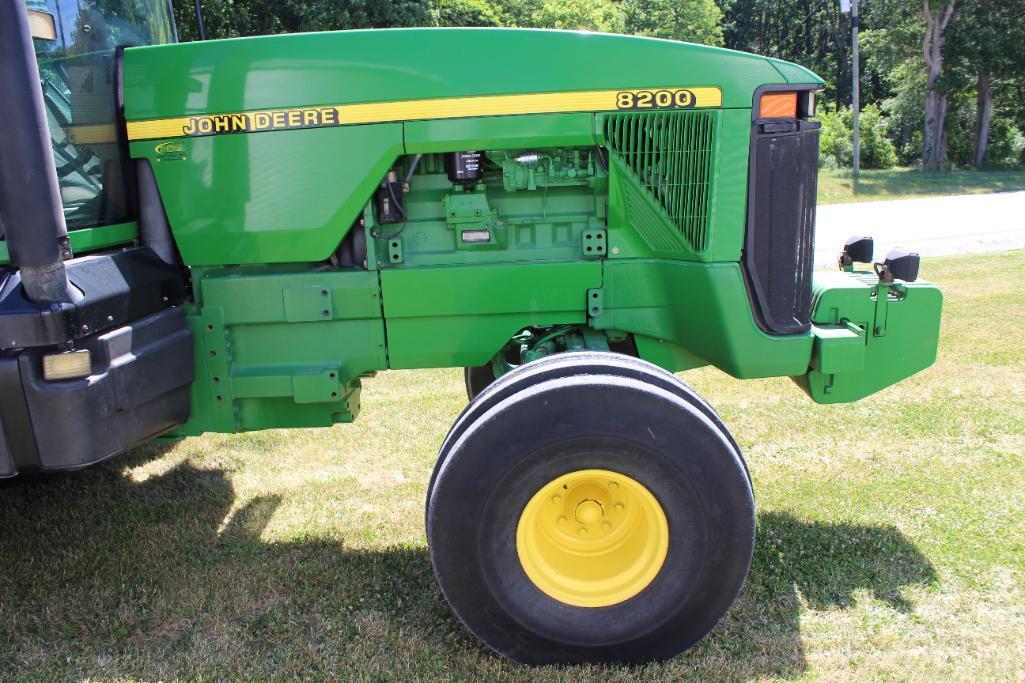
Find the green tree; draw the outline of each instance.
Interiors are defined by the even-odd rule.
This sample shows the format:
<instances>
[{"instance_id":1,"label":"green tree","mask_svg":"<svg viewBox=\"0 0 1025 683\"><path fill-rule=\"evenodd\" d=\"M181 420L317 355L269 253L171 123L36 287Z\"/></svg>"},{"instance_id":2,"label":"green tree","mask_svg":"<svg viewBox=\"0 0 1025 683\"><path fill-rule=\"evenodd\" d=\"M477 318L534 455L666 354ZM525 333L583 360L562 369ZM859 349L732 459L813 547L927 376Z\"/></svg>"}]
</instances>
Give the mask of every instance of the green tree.
<instances>
[{"instance_id":1,"label":"green tree","mask_svg":"<svg viewBox=\"0 0 1025 683\"><path fill-rule=\"evenodd\" d=\"M720 46L723 44L723 31L722 27L723 13L713 0L625 0L623 7L626 31L631 34Z\"/></svg>"},{"instance_id":2,"label":"green tree","mask_svg":"<svg viewBox=\"0 0 1025 683\"><path fill-rule=\"evenodd\" d=\"M946 119L948 111L948 93L940 79L944 72L943 47L947 29L956 16L958 8L958 0L923 0L922 11L925 27L922 43L922 49L926 67L926 94L924 108L924 121L922 155L922 165L927 170L938 170L946 163Z\"/></svg>"},{"instance_id":3,"label":"green tree","mask_svg":"<svg viewBox=\"0 0 1025 683\"><path fill-rule=\"evenodd\" d=\"M864 68L873 87L864 91L866 103L877 102L887 118L889 135L895 145L900 164L911 165L920 162L922 147L922 117L926 91L926 77L921 46L924 23L919 7L903 0L873 0L866 8L868 17L867 28L860 33Z\"/></svg>"},{"instance_id":4,"label":"green tree","mask_svg":"<svg viewBox=\"0 0 1025 683\"><path fill-rule=\"evenodd\" d=\"M850 55L849 46L850 28L849 17L840 13L837 0L717 0L725 16L722 22L724 42L726 47L793 61L809 68L826 80L825 100L844 103L850 102ZM866 77L861 85L867 101L872 101L870 82ZM869 5L863 4L865 18L862 22L867 25L870 18Z\"/></svg>"},{"instance_id":5,"label":"green tree","mask_svg":"<svg viewBox=\"0 0 1025 683\"><path fill-rule=\"evenodd\" d=\"M270 3L279 5L296 20L289 24L287 31L319 31L358 28L410 27L428 25L432 22L430 0L400 0L389 2L377 0L287 0L284 2Z\"/></svg>"},{"instance_id":6,"label":"green tree","mask_svg":"<svg viewBox=\"0 0 1025 683\"><path fill-rule=\"evenodd\" d=\"M888 128L886 119L876 105L870 104L862 108L860 120L862 167L868 169L888 169L897 165L898 159L893 143L888 136ZM820 165L827 167L851 167L853 160L852 130L853 120L851 109L847 107L837 111L823 112L819 118L822 125L820 137Z\"/></svg>"},{"instance_id":7,"label":"green tree","mask_svg":"<svg viewBox=\"0 0 1025 683\"><path fill-rule=\"evenodd\" d=\"M821 126L820 130L819 153L819 165L826 168L833 168L850 167L853 157L853 144L851 127L844 115L846 111L822 111L818 117Z\"/></svg>"},{"instance_id":8,"label":"green tree","mask_svg":"<svg viewBox=\"0 0 1025 683\"><path fill-rule=\"evenodd\" d=\"M312 0L201 0L207 38L218 38L354 28L378 28L432 25L431 0ZM193 40L197 38L192 0L172 0L181 40Z\"/></svg>"},{"instance_id":9,"label":"green tree","mask_svg":"<svg viewBox=\"0 0 1025 683\"><path fill-rule=\"evenodd\" d=\"M602 32L623 32L622 15L616 3L611 0L499 0L493 3L502 19L502 25L515 27L597 31Z\"/></svg>"},{"instance_id":10,"label":"green tree","mask_svg":"<svg viewBox=\"0 0 1025 683\"><path fill-rule=\"evenodd\" d=\"M1020 76L1025 69L1025 25L1022 21L1020 0L965 0L961 15L951 34L949 44L952 64L959 74L967 89L974 91L974 112L971 137L972 143L971 164L978 168L984 166L994 113L994 92Z\"/></svg>"},{"instance_id":11,"label":"green tree","mask_svg":"<svg viewBox=\"0 0 1025 683\"><path fill-rule=\"evenodd\" d=\"M434 0L432 12L434 24L438 26L461 27L490 27L502 25L500 15L491 4L481 0Z\"/></svg>"}]
</instances>

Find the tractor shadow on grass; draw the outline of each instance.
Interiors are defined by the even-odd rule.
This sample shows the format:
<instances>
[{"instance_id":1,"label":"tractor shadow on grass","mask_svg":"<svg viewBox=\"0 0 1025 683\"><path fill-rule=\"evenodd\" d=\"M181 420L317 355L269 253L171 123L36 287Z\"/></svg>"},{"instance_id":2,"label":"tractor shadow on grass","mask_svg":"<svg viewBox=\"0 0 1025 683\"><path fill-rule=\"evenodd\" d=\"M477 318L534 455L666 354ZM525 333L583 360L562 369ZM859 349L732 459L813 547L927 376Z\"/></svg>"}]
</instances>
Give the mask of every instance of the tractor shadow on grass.
<instances>
[{"instance_id":1,"label":"tractor shadow on grass","mask_svg":"<svg viewBox=\"0 0 1025 683\"><path fill-rule=\"evenodd\" d=\"M805 609L842 611L853 606L860 599L878 599L897 612L910 613L914 607L903 591L914 585L931 585L937 581L937 572L926 557L895 526L810 522L782 512L759 513L756 547L746 586L731 611L703 643L685 656L696 678L722 678L725 659L730 678L788 678L800 675L807 667L800 631L800 618Z\"/></svg>"},{"instance_id":2,"label":"tractor shadow on grass","mask_svg":"<svg viewBox=\"0 0 1025 683\"><path fill-rule=\"evenodd\" d=\"M157 462L174 446L149 445L83 471L49 475L22 476L0 483L0 681L99 678L257 680L276 678L376 679L410 670L440 662L437 654L459 641L476 658L480 648L451 616L436 586L425 548L349 549L344 538L322 538L317 532L332 526L321 519L315 531L296 540L276 541L268 527L276 514L289 515L278 495L257 496L240 504L226 471L188 460L140 469ZM342 491L337 508L348 513Z\"/></svg>"},{"instance_id":3,"label":"tractor shadow on grass","mask_svg":"<svg viewBox=\"0 0 1025 683\"><path fill-rule=\"evenodd\" d=\"M425 548L348 549L346 541L312 535L285 542L273 540L272 517L290 512L278 496L253 497L240 507L226 472L185 461L138 481L128 471L159 457L170 447L149 446L87 471L4 484L0 493L0 678L68 679L129 677L146 679L355 678L524 677L754 678L798 676L807 668L800 633L802 602L815 609L843 610L867 594L904 613L912 609L903 589L937 580L931 564L902 534L892 527L810 523L784 513L762 512L753 566L745 590L730 614L697 649L667 664L625 669L525 670L488 653L450 613L436 585Z\"/></svg>"}]
</instances>

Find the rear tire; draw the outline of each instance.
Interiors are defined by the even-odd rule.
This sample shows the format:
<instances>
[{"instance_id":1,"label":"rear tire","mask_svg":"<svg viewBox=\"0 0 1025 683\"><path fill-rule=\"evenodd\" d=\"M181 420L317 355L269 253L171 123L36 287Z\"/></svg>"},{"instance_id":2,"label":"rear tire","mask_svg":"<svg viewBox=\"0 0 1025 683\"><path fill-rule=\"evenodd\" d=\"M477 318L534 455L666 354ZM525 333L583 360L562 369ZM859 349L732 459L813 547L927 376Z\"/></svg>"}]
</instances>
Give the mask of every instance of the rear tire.
<instances>
[{"instance_id":1,"label":"rear tire","mask_svg":"<svg viewBox=\"0 0 1025 683\"><path fill-rule=\"evenodd\" d=\"M728 610L743 584L750 562L754 538L754 505L750 484L738 452L716 424L695 404L654 384L634 378L587 374L545 379L488 406L464 426L449 446L428 502L428 538L435 574L454 612L474 634L498 653L523 663L640 662L673 657L702 639ZM566 500L555 505L570 505L573 494L583 501L569 510L571 529L583 524L593 540L619 531L612 485L618 476L622 487L637 485L637 496L622 500L648 511L636 541L645 559L639 573L627 569L606 577L607 566L626 567L620 560L588 561L570 539L552 551L547 540L554 525L528 513L539 505L543 517L548 494L565 481ZM660 516L664 517L665 543L660 559L662 532ZM544 570L546 564L566 570L562 574Z\"/></svg>"}]
</instances>

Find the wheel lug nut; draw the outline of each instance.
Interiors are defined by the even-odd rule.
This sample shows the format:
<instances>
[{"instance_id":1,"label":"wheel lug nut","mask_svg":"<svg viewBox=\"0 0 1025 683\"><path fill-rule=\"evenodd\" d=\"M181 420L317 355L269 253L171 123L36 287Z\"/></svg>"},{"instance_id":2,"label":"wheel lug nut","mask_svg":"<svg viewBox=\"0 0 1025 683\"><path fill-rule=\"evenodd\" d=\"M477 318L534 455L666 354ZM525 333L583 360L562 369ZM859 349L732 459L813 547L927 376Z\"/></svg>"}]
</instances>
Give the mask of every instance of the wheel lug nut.
<instances>
[{"instance_id":1,"label":"wheel lug nut","mask_svg":"<svg viewBox=\"0 0 1025 683\"><path fill-rule=\"evenodd\" d=\"M603 522L601 526L604 531L607 531L612 528L610 523L606 521L607 522Z\"/></svg>"},{"instance_id":2,"label":"wheel lug nut","mask_svg":"<svg viewBox=\"0 0 1025 683\"><path fill-rule=\"evenodd\" d=\"M614 482L610 482L608 486L609 490L616 490L618 487L618 483Z\"/></svg>"},{"instance_id":3,"label":"wheel lug nut","mask_svg":"<svg viewBox=\"0 0 1025 683\"><path fill-rule=\"evenodd\" d=\"M562 525L566 524L567 520L566 516L559 516L557 520L558 524Z\"/></svg>"},{"instance_id":4,"label":"wheel lug nut","mask_svg":"<svg viewBox=\"0 0 1025 683\"><path fill-rule=\"evenodd\" d=\"M623 511L625 506L621 503L616 503L614 507L614 509L618 512Z\"/></svg>"},{"instance_id":5,"label":"wheel lug nut","mask_svg":"<svg viewBox=\"0 0 1025 683\"><path fill-rule=\"evenodd\" d=\"M559 504L563 501L561 496L557 494L552 497L552 502L555 504Z\"/></svg>"},{"instance_id":6,"label":"wheel lug nut","mask_svg":"<svg viewBox=\"0 0 1025 683\"><path fill-rule=\"evenodd\" d=\"M578 535L582 537L586 536L588 532L586 528L582 527L578 528Z\"/></svg>"}]
</instances>

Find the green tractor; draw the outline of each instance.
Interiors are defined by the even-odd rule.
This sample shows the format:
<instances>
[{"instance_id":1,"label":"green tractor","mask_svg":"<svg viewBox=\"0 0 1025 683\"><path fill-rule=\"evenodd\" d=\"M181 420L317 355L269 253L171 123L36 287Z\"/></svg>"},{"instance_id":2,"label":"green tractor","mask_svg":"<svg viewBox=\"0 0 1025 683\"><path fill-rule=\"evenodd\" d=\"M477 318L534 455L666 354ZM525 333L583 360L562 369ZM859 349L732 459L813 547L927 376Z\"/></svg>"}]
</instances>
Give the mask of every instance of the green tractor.
<instances>
[{"instance_id":1,"label":"green tractor","mask_svg":"<svg viewBox=\"0 0 1025 683\"><path fill-rule=\"evenodd\" d=\"M155 438L290 427L326 427L357 418L362 381L385 369L462 367L471 401L444 440L428 492L426 532L436 577L453 611L488 647L521 663L643 661L672 657L702 639L728 610L742 586L752 557L756 523L751 481L737 444L711 406L672 373L710 364L737 378L788 376L816 403L855 402L932 364L937 346L942 294L917 278L918 255L897 251L874 263L870 237L841 244L839 270L812 274L819 124L813 120L820 79L800 66L754 55L663 40L559 31L464 29L346 31L175 44L175 26L166 0L3 0L0 4L0 115L7 126L0 160L0 399L0 476L82 468Z\"/></svg>"}]
</instances>

